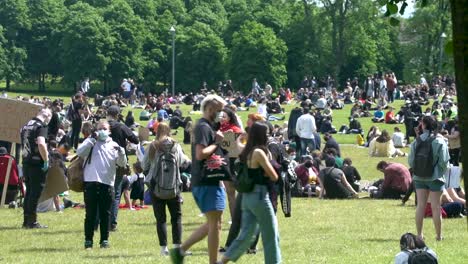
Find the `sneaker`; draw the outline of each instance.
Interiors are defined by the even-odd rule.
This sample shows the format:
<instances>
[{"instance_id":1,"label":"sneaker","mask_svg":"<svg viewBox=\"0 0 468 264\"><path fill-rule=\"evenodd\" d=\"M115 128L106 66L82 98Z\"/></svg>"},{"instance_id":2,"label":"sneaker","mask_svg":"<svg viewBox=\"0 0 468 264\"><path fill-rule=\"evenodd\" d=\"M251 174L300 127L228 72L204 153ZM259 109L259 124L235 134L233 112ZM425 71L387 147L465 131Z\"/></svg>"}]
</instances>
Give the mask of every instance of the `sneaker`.
<instances>
[{"instance_id":1,"label":"sneaker","mask_svg":"<svg viewBox=\"0 0 468 264\"><path fill-rule=\"evenodd\" d=\"M161 256L169 256L169 250L168 250L167 246L165 247L161 247L161 253L160 251Z\"/></svg>"},{"instance_id":2,"label":"sneaker","mask_svg":"<svg viewBox=\"0 0 468 264\"><path fill-rule=\"evenodd\" d=\"M116 224L112 224L110 228L110 231L113 232L117 231L117 225Z\"/></svg>"},{"instance_id":3,"label":"sneaker","mask_svg":"<svg viewBox=\"0 0 468 264\"><path fill-rule=\"evenodd\" d=\"M179 248L174 248L169 251L170 253L171 260L173 264L182 264L184 261L184 255L182 255Z\"/></svg>"},{"instance_id":4,"label":"sneaker","mask_svg":"<svg viewBox=\"0 0 468 264\"><path fill-rule=\"evenodd\" d=\"M110 247L109 241L107 240L102 240L104 241L100 242L100 248L101 248L105 249Z\"/></svg>"},{"instance_id":5,"label":"sneaker","mask_svg":"<svg viewBox=\"0 0 468 264\"><path fill-rule=\"evenodd\" d=\"M249 254L256 254L257 253L257 249L248 249L246 253Z\"/></svg>"},{"instance_id":6,"label":"sneaker","mask_svg":"<svg viewBox=\"0 0 468 264\"><path fill-rule=\"evenodd\" d=\"M225 253L226 252L226 248L224 247L220 247L219 250L220 253Z\"/></svg>"},{"instance_id":7,"label":"sneaker","mask_svg":"<svg viewBox=\"0 0 468 264\"><path fill-rule=\"evenodd\" d=\"M86 240L84 244L84 248L87 250L88 250L92 249L93 245L93 241L87 240Z\"/></svg>"},{"instance_id":8,"label":"sneaker","mask_svg":"<svg viewBox=\"0 0 468 264\"><path fill-rule=\"evenodd\" d=\"M44 229L49 227L45 225L43 225L39 224L41 223L36 222L35 223L23 226L25 227L23 228L30 229Z\"/></svg>"}]
</instances>

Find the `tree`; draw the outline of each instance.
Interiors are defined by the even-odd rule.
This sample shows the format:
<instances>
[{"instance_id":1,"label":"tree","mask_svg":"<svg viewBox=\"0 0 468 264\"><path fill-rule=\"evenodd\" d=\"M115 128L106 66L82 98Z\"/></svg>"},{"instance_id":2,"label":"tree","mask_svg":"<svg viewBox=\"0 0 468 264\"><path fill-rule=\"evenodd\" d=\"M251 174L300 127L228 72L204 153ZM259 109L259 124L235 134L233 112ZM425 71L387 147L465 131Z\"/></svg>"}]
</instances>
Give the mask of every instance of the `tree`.
<instances>
[{"instance_id":1,"label":"tree","mask_svg":"<svg viewBox=\"0 0 468 264\"><path fill-rule=\"evenodd\" d=\"M257 78L259 82L268 82L277 88L286 83L286 60L287 48L283 40L277 38L273 30L259 23L251 21L244 24L238 32L234 33L233 38L230 60L230 76L233 80L234 84L239 90L250 91L251 83L253 78Z\"/></svg>"},{"instance_id":2,"label":"tree","mask_svg":"<svg viewBox=\"0 0 468 264\"><path fill-rule=\"evenodd\" d=\"M64 76L65 81L69 84L73 84L85 77L89 77L92 79L104 80L107 67L111 60L106 51L113 46L113 39L110 34L110 28L104 21L103 17L99 14L97 10L88 4L80 2L71 6L62 33L62 37L60 41L61 57L61 62L63 66Z\"/></svg>"},{"instance_id":3,"label":"tree","mask_svg":"<svg viewBox=\"0 0 468 264\"><path fill-rule=\"evenodd\" d=\"M40 91L45 91L45 78L47 74L58 75L61 71L60 63L58 54L55 52L62 24L65 17L66 11L65 7L61 1L51 0L45 0L41 1L33 0L29 0L29 15L32 27L28 32L26 45L28 54L28 58L26 63L26 67L29 74L38 79L38 87Z\"/></svg>"},{"instance_id":4,"label":"tree","mask_svg":"<svg viewBox=\"0 0 468 264\"><path fill-rule=\"evenodd\" d=\"M178 35L176 48L177 56L176 71L178 76L176 86L178 91L191 91L200 87L205 80L209 87L213 87L217 82L225 79L225 63L227 56L227 50L221 38L206 24L199 22L195 22L192 26L179 31Z\"/></svg>"},{"instance_id":5,"label":"tree","mask_svg":"<svg viewBox=\"0 0 468 264\"><path fill-rule=\"evenodd\" d=\"M3 74L6 68L6 56L4 46L5 42L6 44L6 39L5 39L3 34L4 30L1 25L0 28L0 76L3 76Z\"/></svg>"},{"instance_id":6,"label":"tree","mask_svg":"<svg viewBox=\"0 0 468 264\"><path fill-rule=\"evenodd\" d=\"M101 9L102 14L104 21L109 27L113 45L106 48L106 56L110 57L110 62L107 64L105 80L105 89L109 83L113 87L119 87L120 79L128 77L139 79L143 78L143 60L141 54L142 50L143 36L146 32L143 22L140 18L134 15L131 7L123 0L114 0L111 4ZM121 14L127 14L124 16Z\"/></svg>"},{"instance_id":7,"label":"tree","mask_svg":"<svg viewBox=\"0 0 468 264\"><path fill-rule=\"evenodd\" d=\"M25 33L31 26L28 15L28 7L25 0L2 0L0 3L0 24L5 30L6 43L4 47L5 51L6 63L3 74L6 80L6 89L9 90L11 80L21 80L25 72L25 66L24 64L27 57L27 53L24 44Z\"/></svg>"}]
</instances>

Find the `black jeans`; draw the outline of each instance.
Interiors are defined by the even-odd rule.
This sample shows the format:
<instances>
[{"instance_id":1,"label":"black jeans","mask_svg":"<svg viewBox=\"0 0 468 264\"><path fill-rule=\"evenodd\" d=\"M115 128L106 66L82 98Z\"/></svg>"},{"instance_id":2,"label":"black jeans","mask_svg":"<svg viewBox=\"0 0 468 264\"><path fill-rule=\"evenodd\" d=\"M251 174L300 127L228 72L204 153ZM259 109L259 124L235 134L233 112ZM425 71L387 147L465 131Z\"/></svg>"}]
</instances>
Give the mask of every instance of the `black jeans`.
<instances>
[{"instance_id":1,"label":"black jeans","mask_svg":"<svg viewBox=\"0 0 468 264\"><path fill-rule=\"evenodd\" d=\"M36 212L38 204L38 201L45 186L47 172L43 172L40 165L35 165L23 164L23 173L25 178L26 192L23 209L24 209L24 220L23 225L29 225L34 224L37 220L37 214Z\"/></svg>"},{"instance_id":2,"label":"black jeans","mask_svg":"<svg viewBox=\"0 0 468 264\"><path fill-rule=\"evenodd\" d=\"M82 121L81 119L77 119L72 121L72 129L71 142L71 146L75 148L75 150L78 148L79 138L81 130L82 125Z\"/></svg>"},{"instance_id":3,"label":"black jeans","mask_svg":"<svg viewBox=\"0 0 468 264\"><path fill-rule=\"evenodd\" d=\"M392 90L393 91L388 90L387 93L388 101L389 103L393 103L394 101L394 91Z\"/></svg>"},{"instance_id":4,"label":"black jeans","mask_svg":"<svg viewBox=\"0 0 468 264\"><path fill-rule=\"evenodd\" d=\"M153 193L152 195L152 202L154 215L156 219L156 224L158 237L160 246L167 246L167 236L166 213L166 204L168 208L171 216L172 236L173 244L181 244L182 230L182 220L181 200L179 196L175 198L171 199L161 199L157 198Z\"/></svg>"},{"instance_id":5,"label":"black jeans","mask_svg":"<svg viewBox=\"0 0 468 264\"><path fill-rule=\"evenodd\" d=\"M241 203L242 205L242 193L237 193L234 214L231 219L232 223L230 227L227 239L225 245L226 250L237 237L240 231L242 214ZM250 247L250 249L251 249L255 250L259 239L259 233L257 233L255 239L252 243Z\"/></svg>"},{"instance_id":6,"label":"black jeans","mask_svg":"<svg viewBox=\"0 0 468 264\"><path fill-rule=\"evenodd\" d=\"M111 207L114 197L114 190L113 186L108 185L96 182L85 182L84 191L84 199L86 212L84 225L85 233L85 240L89 241L93 241L94 229L98 211L99 209L100 225L100 242L108 240L109 236L110 215L111 211Z\"/></svg>"}]
</instances>

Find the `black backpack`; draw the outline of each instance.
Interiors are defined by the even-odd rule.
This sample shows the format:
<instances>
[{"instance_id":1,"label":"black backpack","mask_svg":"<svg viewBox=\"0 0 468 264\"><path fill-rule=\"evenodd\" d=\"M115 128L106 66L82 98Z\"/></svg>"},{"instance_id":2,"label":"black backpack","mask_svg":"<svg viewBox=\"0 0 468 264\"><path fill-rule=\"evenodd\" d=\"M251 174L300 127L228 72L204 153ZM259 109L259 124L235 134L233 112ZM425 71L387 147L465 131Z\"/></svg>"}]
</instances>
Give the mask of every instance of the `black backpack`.
<instances>
[{"instance_id":1,"label":"black backpack","mask_svg":"<svg viewBox=\"0 0 468 264\"><path fill-rule=\"evenodd\" d=\"M423 141L418 137L416 140L416 146L415 150L413 171L414 175L424 178L431 178L435 167L434 165L432 143L435 139L435 137L431 137Z\"/></svg>"},{"instance_id":2,"label":"black backpack","mask_svg":"<svg viewBox=\"0 0 468 264\"><path fill-rule=\"evenodd\" d=\"M438 262L437 258L430 254L427 250L427 248L423 248L425 249L416 249L408 251L409 254L408 259L408 264L438 264Z\"/></svg>"}]
</instances>

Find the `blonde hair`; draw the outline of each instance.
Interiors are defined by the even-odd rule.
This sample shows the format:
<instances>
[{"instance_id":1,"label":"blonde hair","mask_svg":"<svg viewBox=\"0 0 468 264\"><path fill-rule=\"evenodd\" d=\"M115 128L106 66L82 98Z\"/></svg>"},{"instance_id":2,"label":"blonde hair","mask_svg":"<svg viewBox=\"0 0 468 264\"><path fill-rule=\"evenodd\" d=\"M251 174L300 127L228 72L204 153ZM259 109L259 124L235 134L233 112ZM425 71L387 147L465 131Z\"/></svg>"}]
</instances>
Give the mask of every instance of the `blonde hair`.
<instances>
[{"instance_id":1,"label":"blonde hair","mask_svg":"<svg viewBox=\"0 0 468 264\"><path fill-rule=\"evenodd\" d=\"M172 141L174 140L170 137L171 133L171 129L170 126L166 123L165 122L161 122L158 127L155 140L149 145L148 150L148 154L151 161L155 156L156 152L160 147L161 143L166 140L170 140Z\"/></svg>"},{"instance_id":2,"label":"blonde hair","mask_svg":"<svg viewBox=\"0 0 468 264\"><path fill-rule=\"evenodd\" d=\"M211 95L206 96L201 103L201 111L205 111L206 107L210 105L215 103L222 104L222 106L225 106L227 104L225 100L221 97L217 95L209 94Z\"/></svg>"}]
</instances>

